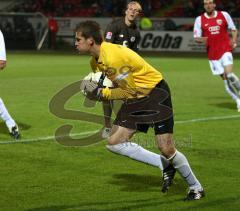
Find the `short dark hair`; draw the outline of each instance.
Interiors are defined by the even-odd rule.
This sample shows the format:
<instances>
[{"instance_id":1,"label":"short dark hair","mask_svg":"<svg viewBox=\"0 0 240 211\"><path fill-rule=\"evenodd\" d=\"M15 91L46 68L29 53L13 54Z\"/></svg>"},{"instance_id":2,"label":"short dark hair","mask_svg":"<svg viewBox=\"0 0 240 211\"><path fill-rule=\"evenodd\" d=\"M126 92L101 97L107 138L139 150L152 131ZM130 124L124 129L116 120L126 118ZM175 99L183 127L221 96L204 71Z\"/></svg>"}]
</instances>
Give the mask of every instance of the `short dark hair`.
<instances>
[{"instance_id":1,"label":"short dark hair","mask_svg":"<svg viewBox=\"0 0 240 211\"><path fill-rule=\"evenodd\" d=\"M97 44L101 44L103 40L103 34L99 24L97 22L88 20L86 21L80 22L76 27L75 32L81 32L83 37L87 39L92 37L96 43Z\"/></svg>"}]
</instances>

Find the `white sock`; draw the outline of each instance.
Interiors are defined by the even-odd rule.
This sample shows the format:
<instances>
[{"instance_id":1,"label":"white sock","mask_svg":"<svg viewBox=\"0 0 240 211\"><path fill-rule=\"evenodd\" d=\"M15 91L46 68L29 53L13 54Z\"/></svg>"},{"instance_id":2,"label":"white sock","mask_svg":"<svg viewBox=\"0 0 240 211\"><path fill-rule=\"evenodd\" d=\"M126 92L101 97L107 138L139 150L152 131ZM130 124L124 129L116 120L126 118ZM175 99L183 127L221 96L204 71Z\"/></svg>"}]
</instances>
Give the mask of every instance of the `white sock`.
<instances>
[{"instance_id":1,"label":"white sock","mask_svg":"<svg viewBox=\"0 0 240 211\"><path fill-rule=\"evenodd\" d=\"M226 88L227 93L231 96L234 101L237 101L238 97L234 92L232 89L229 85L227 80L224 80L225 90Z\"/></svg>"},{"instance_id":2,"label":"white sock","mask_svg":"<svg viewBox=\"0 0 240 211\"><path fill-rule=\"evenodd\" d=\"M10 129L14 126L16 125L15 121L14 121L8 112L4 104L4 103L0 97L0 116L6 124L9 129Z\"/></svg>"},{"instance_id":3,"label":"white sock","mask_svg":"<svg viewBox=\"0 0 240 211\"><path fill-rule=\"evenodd\" d=\"M106 146L109 151L126 156L138 161L142 162L158 167L162 170L163 170L163 166L166 166L167 164L162 165L164 164L161 162L168 162L169 164L169 161L165 158L156 153L154 153L145 149L137 144L132 142L126 142L122 143L114 145L108 145Z\"/></svg>"},{"instance_id":4,"label":"white sock","mask_svg":"<svg viewBox=\"0 0 240 211\"><path fill-rule=\"evenodd\" d=\"M185 180L188 184L190 189L193 189L202 190L202 187L200 183L197 179L192 171L188 162L186 158L181 152L177 151L176 151L175 155L171 158L170 158L174 167L180 174Z\"/></svg>"},{"instance_id":5,"label":"white sock","mask_svg":"<svg viewBox=\"0 0 240 211\"><path fill-rule=\"evenodd\" d=\"M227 76L226 74L227 78L232 85L239 91L240 89L240 83L239 79L235 73L231 72L232 73L228 73Z\"/></svg>"}]
</instances>

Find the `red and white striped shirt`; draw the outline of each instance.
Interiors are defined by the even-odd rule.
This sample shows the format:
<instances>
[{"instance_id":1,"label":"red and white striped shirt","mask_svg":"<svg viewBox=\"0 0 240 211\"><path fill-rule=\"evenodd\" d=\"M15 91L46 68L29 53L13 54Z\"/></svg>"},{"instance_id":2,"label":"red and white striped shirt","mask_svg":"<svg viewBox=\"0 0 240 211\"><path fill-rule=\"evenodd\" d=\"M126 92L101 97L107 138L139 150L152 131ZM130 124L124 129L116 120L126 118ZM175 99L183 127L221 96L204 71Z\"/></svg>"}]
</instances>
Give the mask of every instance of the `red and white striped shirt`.
<instances>
[{"instance_id":1,"label":"red and white striped shirt","mask_svg":"<svg viewBox=\"0 0 240 211\"><path fill-rule=\"evenodd\" d=\"M207 51L209 60L219 60L224 53L226 52L230 52L233 50L232 49L228 32L228 29L232 30L236 30L236 28L234 24L232 19L228 13L223 11L215 11L215 13L213 17L209 17L206 12L200 16L197 17L195 21L194 28L194 38L203 37L208 37L207 41L206 46Z\"/></svg>"}]
</instances>

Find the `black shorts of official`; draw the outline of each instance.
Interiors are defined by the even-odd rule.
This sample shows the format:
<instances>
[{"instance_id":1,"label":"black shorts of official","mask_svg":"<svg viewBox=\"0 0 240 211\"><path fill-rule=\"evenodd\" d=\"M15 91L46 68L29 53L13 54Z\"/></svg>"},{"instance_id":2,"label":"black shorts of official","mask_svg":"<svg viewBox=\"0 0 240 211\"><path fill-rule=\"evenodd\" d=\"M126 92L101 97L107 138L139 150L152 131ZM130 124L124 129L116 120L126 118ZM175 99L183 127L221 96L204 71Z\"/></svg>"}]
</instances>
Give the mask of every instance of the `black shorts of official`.
<instances>
[{"instance_id":1,"label":"black shorts of official","mask_svg":"<svg viewBox=\"0 0 240 211\"><path fill-rule=\"evenodd\" d=\"M153 127L156 135L157 134L173 133L173 128L174 124L172 104L170 90L165 80L160 81L154 89L145 97L138 99L125 100L120 109L114 122L114 125L118 125L127 128L147 133L149 127Z\"/></svg>"}]
</instances>

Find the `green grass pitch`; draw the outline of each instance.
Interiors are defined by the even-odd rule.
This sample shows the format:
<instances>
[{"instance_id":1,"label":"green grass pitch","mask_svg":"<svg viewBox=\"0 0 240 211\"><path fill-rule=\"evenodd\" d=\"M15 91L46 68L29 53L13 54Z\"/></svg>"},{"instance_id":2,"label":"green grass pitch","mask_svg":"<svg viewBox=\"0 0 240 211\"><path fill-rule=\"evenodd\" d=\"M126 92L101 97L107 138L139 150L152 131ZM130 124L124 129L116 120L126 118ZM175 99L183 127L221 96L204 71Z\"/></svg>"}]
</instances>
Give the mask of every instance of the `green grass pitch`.
<instances>
[{"instance_id":1,"label":"green grass pitch","mask_svg":"<svg viewBox=\"0 0 240 211\"><path fill-rule=\"evenodd\" d=\"M41 53L8 52L8 67L0 73L0 96L4 101L9 111L18 123L22 134L22 142L18 143L12 141L3 122L0 122L0 203L1 210L29 210L33 211L68 210L192 210L240 210L240 184L239 180L240 172L239 164L240 160L239 152L240 146L240 116L237 112L235 104L225 92L223 82L218 78L211 75L207 58L171 57L146 57L146 60L163 73L171 88L176 122L175 127L175 140L178 147L188 158L195 173L205 188L206 197L200 201L190 202L183 202L188 187L178 174L175 178L175 182L167 194L162 194L160 190L161 182L161 173L159 169L134 161L128 158L110 153L105 148L105 141L86 147L65 147L57 143L52 137L59 126L70 123L73 127L72 133L82 135L89 131L99 130L102 126L94 122L94 118L91 122L58 118L49 112L49 102L55 94L65 87L83 78L89 71L89 57L74 55ZM101 103L94 108L83 107L83 96L79 92L67 102L66 109L102 114ZM154 141L153 131L149 131L148 135L137 134L133 139L148 149L157 152ZM240 63L236 58L235 63L235 70L240 76Z\"/></svg>"}]
</instances>

